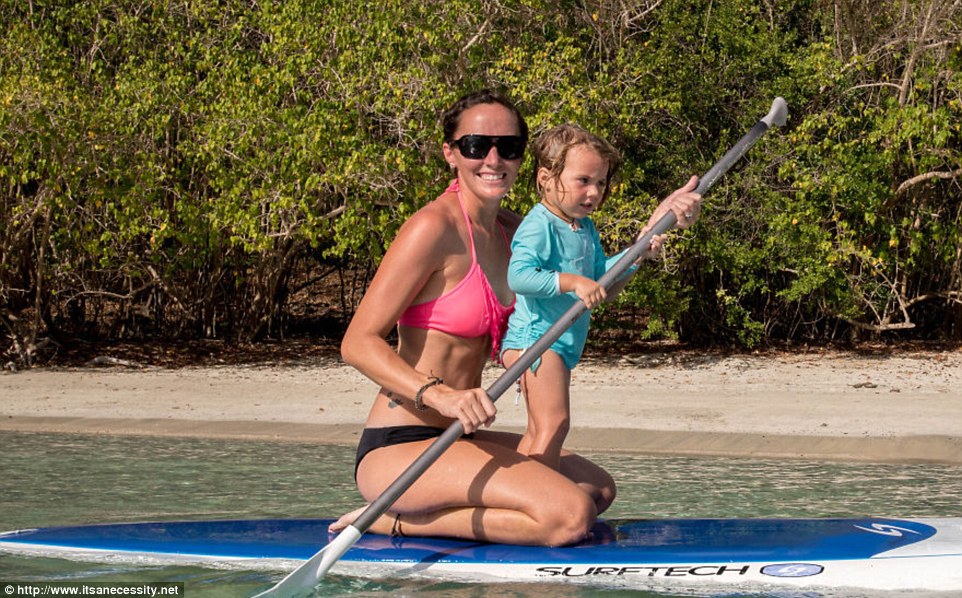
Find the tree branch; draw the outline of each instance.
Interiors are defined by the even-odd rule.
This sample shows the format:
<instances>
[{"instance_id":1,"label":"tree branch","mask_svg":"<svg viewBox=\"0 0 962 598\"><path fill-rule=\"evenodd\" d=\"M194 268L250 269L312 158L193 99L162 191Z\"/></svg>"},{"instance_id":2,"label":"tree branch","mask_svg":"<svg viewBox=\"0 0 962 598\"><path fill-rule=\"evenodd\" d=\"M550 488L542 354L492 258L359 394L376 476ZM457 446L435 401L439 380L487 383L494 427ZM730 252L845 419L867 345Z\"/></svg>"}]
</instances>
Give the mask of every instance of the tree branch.
<instances>
[{"instance_id":1,"label":"tree branch","mask_svg":"<svg viewBox=\"0 0 962 598\"><path fill-rule=\"evenodd\" d=\"M843 316L837 316L841 320L858 329L878 333L886 331L911 329L915 328L915 324L911 322L906 322L892 323L884 322L877 324L869 324L851 319Z\"/></svg>"},{"instance_id":2,"label":"tree branch","mask_svg":"<svg viewBox=\"0 0 962 598\"><path fill-rule=\"evenodd\" d=\"M900 195L913 186L932 179L954 179L962 176L962 168L949 171L934 171L918 175L905 181L900 184L896 191L896 195Z\"/></svg>"}]
</instances>

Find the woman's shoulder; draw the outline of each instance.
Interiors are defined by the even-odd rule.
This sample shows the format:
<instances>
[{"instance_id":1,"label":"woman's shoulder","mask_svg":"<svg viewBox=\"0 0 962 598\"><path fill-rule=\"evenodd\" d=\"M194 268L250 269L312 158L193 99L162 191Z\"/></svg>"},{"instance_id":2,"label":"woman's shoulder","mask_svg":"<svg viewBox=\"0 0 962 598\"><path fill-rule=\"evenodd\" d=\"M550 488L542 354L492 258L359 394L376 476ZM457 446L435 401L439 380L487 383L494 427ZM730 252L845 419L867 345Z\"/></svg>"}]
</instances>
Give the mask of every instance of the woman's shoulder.
<instances>
[{"instance_id":1,"label":"woman's shoulder","mask_svg":"<svg viewBox=\"0 0 962 598\"><path fill-rule=\"evenodd\" d=\"M457 214L453 211L447 193L443 195L425 205L406 220L402 225L395 240L403 243L414 242L420 244L439 245L453 241L459 237L458 233Z\"/></svg>"}]
</instances>

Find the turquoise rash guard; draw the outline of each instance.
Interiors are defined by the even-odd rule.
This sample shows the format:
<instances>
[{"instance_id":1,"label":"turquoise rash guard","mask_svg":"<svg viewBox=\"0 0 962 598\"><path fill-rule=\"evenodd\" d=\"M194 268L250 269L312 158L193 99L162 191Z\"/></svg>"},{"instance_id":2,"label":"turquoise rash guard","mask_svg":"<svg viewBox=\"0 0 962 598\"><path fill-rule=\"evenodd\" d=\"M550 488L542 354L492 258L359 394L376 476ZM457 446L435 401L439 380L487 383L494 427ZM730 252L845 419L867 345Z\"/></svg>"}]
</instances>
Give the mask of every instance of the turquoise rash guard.
<instances>
[{"instance_id":1,"label":"turquoise rash guard","mask_svg":"<svg viewBox=\"0 0 962 598\"><path fill-rule=\"evenodd\" d=\"M559 287L559 274L563 272L575 274L597 280L619 260L624 251L609 258L605 255L598 232L590 218L578 219L578 230L572 230L571 226L539 203L532 208L523 220L513 238L508 274L509 287L517 294L515 309L509 320L508 329L502 343L502 352L507 349L524 350L532 345L580 299L573 293L561 293ZM590 323L590 312L586 311L549 348L561 357L569 370L574 369L582 354ZM540 362L539 358L532 366L532 371L536 370ZM635 271L637 267L633 266L627 273Z\"/></svg>"}]
</instances>

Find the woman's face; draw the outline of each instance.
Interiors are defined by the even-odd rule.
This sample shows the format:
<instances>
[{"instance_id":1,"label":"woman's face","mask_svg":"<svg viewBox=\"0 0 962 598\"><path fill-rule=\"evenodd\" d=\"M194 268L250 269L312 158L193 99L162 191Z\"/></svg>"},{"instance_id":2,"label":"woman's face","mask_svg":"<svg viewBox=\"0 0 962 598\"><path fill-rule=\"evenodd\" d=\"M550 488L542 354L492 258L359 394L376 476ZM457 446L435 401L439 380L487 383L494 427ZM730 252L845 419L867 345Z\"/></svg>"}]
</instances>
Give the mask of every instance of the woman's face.
<instances>
[{"instance_id":1,"label":"woman's face","mask_svg":"<svg viewBox=\"0 0 962 598\"><path fill-rule=\"evenodd\" d=\"M482 200L499 200L509 192L517 177L523 156L507 160L496 147L492 147L483 158L466 158L460 149L453 143L444 143L442 147L446 161L456 167L462 190L473 195ZM519 125L511 111L500 104L492 103L473 106L462 113L454 136L455 141L466 135L479 135L501 137L516 136L520 135Z\"/></svg>"}]
</instances>

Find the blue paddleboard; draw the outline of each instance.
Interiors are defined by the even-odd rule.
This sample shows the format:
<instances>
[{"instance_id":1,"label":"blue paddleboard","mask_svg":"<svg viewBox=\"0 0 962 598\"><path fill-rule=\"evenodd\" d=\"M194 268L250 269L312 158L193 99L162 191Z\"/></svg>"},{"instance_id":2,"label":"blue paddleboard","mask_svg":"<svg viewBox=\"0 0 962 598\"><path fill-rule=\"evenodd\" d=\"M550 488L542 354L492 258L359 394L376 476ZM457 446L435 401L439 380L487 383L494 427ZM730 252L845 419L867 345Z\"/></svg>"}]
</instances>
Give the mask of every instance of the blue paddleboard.
<instances>
[{"instance_id":1,"label":"blue paddleboard","mask_svg":"<svg viewBox=\"0 0 962 598\"><path fill-rule=\"evenodd\" d=\"M732 586L747 587L773 586L944 591L962 591L962 519L819 518L815 519L690 519L602 521L595 525L590 539L573 546L554 548L493 544L437 538L396 538L366 533L337 563L331 573L370 576L426 576L466 581L526 581L579 583L647 589ZM331 519L285 519L275 520L190 521L92 525L21 530L0 534L0 551L80 559L147 559L160 563L206 563L288 571L315 554L333 537L327 532Z\"/></svg>"}]
</instances>

